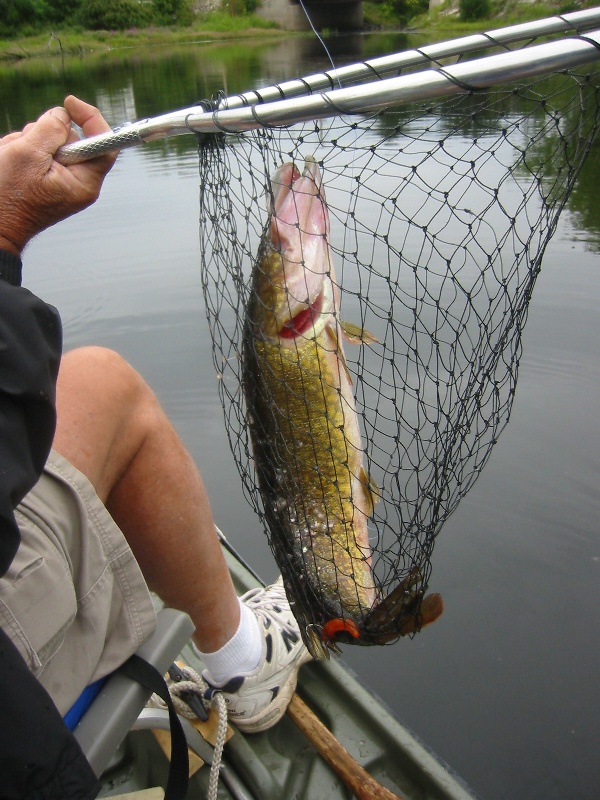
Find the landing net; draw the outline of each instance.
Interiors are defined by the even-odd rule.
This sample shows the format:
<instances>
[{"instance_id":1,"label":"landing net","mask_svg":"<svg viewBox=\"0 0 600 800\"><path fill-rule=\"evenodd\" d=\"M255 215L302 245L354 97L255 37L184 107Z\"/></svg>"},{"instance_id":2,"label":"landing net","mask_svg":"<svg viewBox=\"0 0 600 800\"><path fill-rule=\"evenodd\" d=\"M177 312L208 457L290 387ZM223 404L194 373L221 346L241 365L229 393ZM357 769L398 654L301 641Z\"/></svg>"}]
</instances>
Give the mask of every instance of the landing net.
<instances>
[{"instance_id":1,"label":"landing net","mask_svg":"<svg viewBox=\"0 0 600 800\"><path fill-rule=\"evenodd\" d=\"M273 498L258 482L242 380L245 316L250 299L251 280L272 204L270 177L282 164L294 161L301 173L307 155L319 161L330 219L329 240L340 298L339 317L371 333L377 341L344 345L364 450L364 465L377 499L368 522L371 557L360 549L354 560L370 564L378 603L391 595L398 601L376 616L363 608L353 617L357 631L343 624L337 641L361 644L384 643L419 629L423 621L421 604L431 579L433 544L443 525L480 474L512 412L529 304L545 251L598 128L600 76L595 65L438 100L286 127L199 138L200 186L200 245L206 306L228 438L247 499L264 524L273 551L298 609L311 610L310 628L320 636L332 616L331 585L319 587L310 547L287 543L265 504ZM339 564L340 587L356 576ZM278 405L292 389L284 387L271 398ZM292 461L299 455L290 443L285 457ZM344 620L347 609L342 600L335 613ZM329 447L326 440L313 442L315 450ZM314 480L322 481L317 463ZM297 579L303 569L310 580Z\"/></svg>"}]
</instances>

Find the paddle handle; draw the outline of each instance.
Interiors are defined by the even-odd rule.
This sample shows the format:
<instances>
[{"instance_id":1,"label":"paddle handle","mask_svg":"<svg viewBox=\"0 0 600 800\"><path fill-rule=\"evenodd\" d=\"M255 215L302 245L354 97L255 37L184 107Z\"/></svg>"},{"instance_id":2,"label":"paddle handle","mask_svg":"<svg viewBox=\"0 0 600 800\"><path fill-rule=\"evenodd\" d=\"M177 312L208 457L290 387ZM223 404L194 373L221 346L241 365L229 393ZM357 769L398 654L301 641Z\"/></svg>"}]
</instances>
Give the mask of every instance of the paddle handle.
<instances>
[{"instance_id":1,"label":"paddle handle","mask_svg":"<svg viewBox=\"0 0 600 800\"><path fill-rule=\"evenodd\" d=\"M383 786L377 781L361 766L357 762L328 729L301 699L295 693L288 707L288 714L297 726L329 765L350 789L357 800L404 800Z\"/></svg>"}]
</instances>

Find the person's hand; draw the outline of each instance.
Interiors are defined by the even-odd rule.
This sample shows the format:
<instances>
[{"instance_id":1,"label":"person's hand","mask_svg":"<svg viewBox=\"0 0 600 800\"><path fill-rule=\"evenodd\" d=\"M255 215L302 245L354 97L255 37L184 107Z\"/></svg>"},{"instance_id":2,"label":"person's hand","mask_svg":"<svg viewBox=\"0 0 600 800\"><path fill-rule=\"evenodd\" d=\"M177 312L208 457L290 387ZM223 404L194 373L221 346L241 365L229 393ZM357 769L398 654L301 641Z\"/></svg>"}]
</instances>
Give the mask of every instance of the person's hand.
<instances>
[{"instance_id":1,"label":"person's hand","mask_svg":"<svg viewBox=\"0 0 600 800\"><path fill-rule=\"evenodd\" d=\"M96 108L70 95L65 100L64 108L58 107L45 112L36 122L27 124L23 131L11 133L0 139L0 248L20 255L27 242L38 233L93 203L98 197L104 178L116 159L116 154L108 154L84 163L65 166L55 161L54 156L60 146L79 138L71 126L72 121L79 125L86 137L109 131L110 127Z\"/></svg>"}]
</instances>

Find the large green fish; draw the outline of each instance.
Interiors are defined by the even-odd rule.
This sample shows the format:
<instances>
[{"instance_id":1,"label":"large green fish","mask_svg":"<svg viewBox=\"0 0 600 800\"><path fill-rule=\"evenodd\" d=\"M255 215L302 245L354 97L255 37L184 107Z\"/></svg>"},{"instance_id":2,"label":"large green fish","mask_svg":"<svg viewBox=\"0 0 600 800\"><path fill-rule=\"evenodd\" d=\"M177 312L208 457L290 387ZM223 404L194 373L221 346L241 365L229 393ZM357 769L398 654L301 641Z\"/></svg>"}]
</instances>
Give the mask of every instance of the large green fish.
<instances>
[{"instance_id":1,"label":"large green fish","mask_svg":"<svg viewBox=\"0 0 600 800\"><path fill-rule=\"evenodd\" d=\"M318 162L307 158L302 175L294 164L284 164L272 178L272 208L253 273L251 292L246 314L243 354L243 382L257 477L273 548L303 639L314 657L325 658L337 640L369 645L383 640L383 630L393 622L393 636L403 635L397 623L399 607L405 624L407 607L419 600L406 585L380 604L371 569L368 522L377 499L377 489L372 485L363 465L363 447L349 374L341 342L349 329L338 320L338 293L329 244L329 219ZM369 623L376 610L376 625Z\"/></svg>"}]
</instances>

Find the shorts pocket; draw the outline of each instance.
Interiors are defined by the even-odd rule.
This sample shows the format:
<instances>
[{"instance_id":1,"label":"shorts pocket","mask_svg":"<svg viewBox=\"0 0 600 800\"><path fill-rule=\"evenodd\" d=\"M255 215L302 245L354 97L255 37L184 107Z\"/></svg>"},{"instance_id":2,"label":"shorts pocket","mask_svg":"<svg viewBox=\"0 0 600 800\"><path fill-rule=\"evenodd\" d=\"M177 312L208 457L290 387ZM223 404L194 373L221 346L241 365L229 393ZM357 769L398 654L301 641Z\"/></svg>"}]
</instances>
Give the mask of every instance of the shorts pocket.
<instances>
[{"instance_id":1,"label":"shorts pocket","mask_svg":"<svg viewBox=\"0 0 600 800\"><path fill-rule=\"evenodd\" d=\"M28 536L25 527L33 527L29 521L17 514L22 534L21 545L8 571L0 580L0 624L19 650L31 670L38 676L63 643L65 636L77 613L77 602L71 574L65 559L45 536L36 535Z\"/></svg>"}]
</instances>

